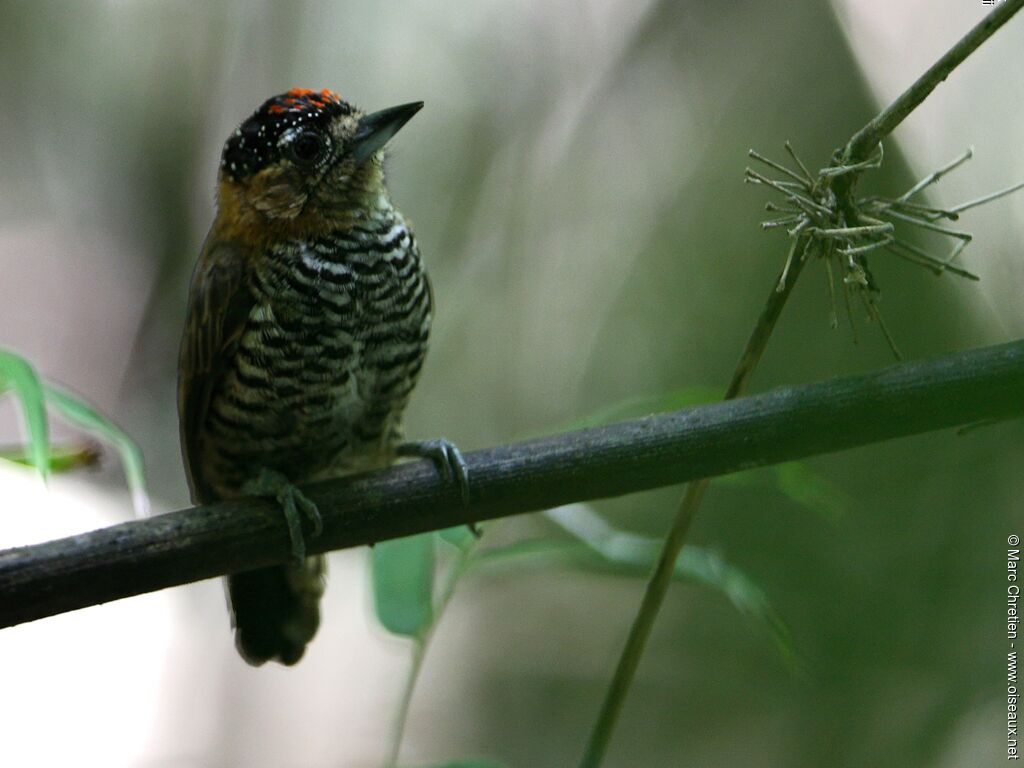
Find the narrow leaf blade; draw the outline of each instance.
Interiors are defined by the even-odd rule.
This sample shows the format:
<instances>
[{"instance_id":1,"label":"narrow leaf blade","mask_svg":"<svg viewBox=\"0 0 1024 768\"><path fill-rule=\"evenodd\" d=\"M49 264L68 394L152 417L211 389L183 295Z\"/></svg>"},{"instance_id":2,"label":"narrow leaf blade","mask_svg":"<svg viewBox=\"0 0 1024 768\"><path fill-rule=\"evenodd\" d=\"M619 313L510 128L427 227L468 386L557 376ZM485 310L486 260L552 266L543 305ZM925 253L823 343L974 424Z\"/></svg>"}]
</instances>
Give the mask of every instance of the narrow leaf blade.
<instances>
[{"instance_id":1,"label":"narrow leaf blade","mask_svg":"<svg viewBox=\"0 0 1024 768\"><path fill-rule=\"evenodd\" d=\"M49 432L45 406L45 398L42 384L34 368L23 358L11 352L0 349L0 392L8 389L12 390L19 401L28 443L28 456L32 464L44 479L49 475Z\"/></svg>"},{"instance_id":2,"label":"narrow leaf blade","mask_svg":"<svg viewBox=\"0 0 1024 768\"><path fill-rule=\"evenodd\" d=\"M563 555L586 567L602 569L640 578L648 578L661 552L662 544L660 540L617 529L585 504L574 504L548 511L546 515L590 550L592 556L580 558L579 551ZM673 570L674 578L696 582L724 594L738 611L767 629L784 660L791 669L796 669L796 654L788 628L771 605L763 590L739 568L729 563L718 553L693 545L687 545L676 559ZM535 556L543 551L535 548Z\"/></svg>"},{"instance_id":3,"label":"narrow leaf blade","mask_svg":"<svg viewBox=\"0 0 1024 768\"><path fill-rule=\"evenodd\" d=\"M814 472L801 462L793 461L777 465L771 468L776 487L794 503L831 520L836 520L844 516L852 505L852 501L844 491L824 477Z\"/></svg>"},{"instance_id":4,"label":"narrow leaf blade","mask_svg":"<svg viewBox=\"0 0 1024 768\"><path fill-rule=\"evenodd\" d=\"M140 450L134 441L115 424L82 400L50 384L44 386L46 398L64 418L113 445L118 451L137 516L143 516L149 512L149 500L146 488L143 458Z\"/></svg>"}]
</instances>

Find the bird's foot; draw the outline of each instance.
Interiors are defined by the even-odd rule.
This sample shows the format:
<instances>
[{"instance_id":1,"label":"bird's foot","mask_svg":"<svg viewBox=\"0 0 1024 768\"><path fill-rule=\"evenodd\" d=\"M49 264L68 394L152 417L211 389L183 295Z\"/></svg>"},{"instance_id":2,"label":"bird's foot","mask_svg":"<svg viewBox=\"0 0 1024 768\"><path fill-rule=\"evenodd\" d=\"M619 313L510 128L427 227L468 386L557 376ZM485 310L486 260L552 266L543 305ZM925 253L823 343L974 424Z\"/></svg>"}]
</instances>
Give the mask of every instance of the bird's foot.
<instances>
[{"instance_id":1,"label":"bird's foot","mask_svg":"<svg viewBox=\"0 0 1024 768\"><path fill-rule=\"evenodd\" d=\"M293 558L300 564L304 562L306 555L306 547L302 527L302 517L306 518L312 526L312 537L319 536L322 531L322 519L316 504L307 497L281 473L275 470L263 468L258 476L243 485L242 492L249 495L266 497L273 496L281 506L288 528Z\"/></svg>"},{"instance_id":2,"label":"bird's foot","mask_svg":"<svg viewBox=\"0 0 1024 768\"><path fill-rule=\"evenodd\" d=\"M398 456L414 456L428 459L434 462L446 481L453 482L458 486L463 507L469 509L469 490L468 467L459 449L450 441L444 438L437 438L403 443L395 449ZM479 538L481 534L476 522L469 522L468 526L471 532Z\"/></svg>"}]
</instances>

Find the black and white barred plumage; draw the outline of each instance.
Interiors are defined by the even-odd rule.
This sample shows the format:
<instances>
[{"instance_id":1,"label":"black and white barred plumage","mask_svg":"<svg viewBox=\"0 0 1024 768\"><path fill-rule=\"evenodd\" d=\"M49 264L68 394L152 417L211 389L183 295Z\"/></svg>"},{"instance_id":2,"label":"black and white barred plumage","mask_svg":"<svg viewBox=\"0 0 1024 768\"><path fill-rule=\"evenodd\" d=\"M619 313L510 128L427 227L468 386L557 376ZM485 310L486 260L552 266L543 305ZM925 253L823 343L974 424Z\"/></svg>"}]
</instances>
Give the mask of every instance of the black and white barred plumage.
<instances>
[{"instance_id":1,"label":"black and white barred plumage","mask_svg":"<svg viewBox=\"0 0 1024 768\"><path fill-rule=\"evenodd\" d=\"M330 91L295 89L267 101L229 137L222 156L217 216L193 274L180 362L179 407L183 453L193 499L201 503L247 495L257 481L268 472L286 480L289 488L315 479L386 465L392 461L402 432L401 417L426 355L431 316L431 292L414 237L404 218L392 206L384 183L381 147L422 105L416 102L366 116ZM231 575L227 583L239 649L246 661L296 663L318 627L324 570L323 557L310 557L301 562Z\"/></svg>"},{"instance_id":2,"label":"black and white barred plumage","mask_svg":"<svg viewBox=\"0 0 1024 768\"><path fill-rule=\"evenodd\" d=\"M296 484L339 471L369 468L387 463L401 435L401 415L425 358L431 317L430 289L413 236L398 213L389 208L374 222L305 242L284 243L259 260L247 283L254 302L221 388L211 399L209 432L204 448L210 484L220 496L236 492L254 465L280 471Z\"/></svg>"}]
</instances>

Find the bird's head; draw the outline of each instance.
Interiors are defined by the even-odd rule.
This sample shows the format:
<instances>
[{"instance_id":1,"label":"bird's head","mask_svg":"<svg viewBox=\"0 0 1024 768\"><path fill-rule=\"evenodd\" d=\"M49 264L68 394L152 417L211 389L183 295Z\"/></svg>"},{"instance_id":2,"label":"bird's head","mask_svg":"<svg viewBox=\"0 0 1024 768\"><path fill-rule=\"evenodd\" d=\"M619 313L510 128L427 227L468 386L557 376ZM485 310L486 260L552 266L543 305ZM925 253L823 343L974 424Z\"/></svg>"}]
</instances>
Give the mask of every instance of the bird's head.
<instances>
[{"instance_id":1,"label":"bird's head","mask_svg":"<svg viewBox=\"0 0 1024 768\"><path fill-rule=\"evenodd\" d=\"M269 231L278 235L299 236L327 228L353 226L367 217L374 206L386 203L382 164L383 146L422 106L421 101L365 114L329 90L317 91L296 88L268 100L231 135L224 146L220 168L218 195L221 224L240 231L236 235Z\"/></svg>"}]
</instances>

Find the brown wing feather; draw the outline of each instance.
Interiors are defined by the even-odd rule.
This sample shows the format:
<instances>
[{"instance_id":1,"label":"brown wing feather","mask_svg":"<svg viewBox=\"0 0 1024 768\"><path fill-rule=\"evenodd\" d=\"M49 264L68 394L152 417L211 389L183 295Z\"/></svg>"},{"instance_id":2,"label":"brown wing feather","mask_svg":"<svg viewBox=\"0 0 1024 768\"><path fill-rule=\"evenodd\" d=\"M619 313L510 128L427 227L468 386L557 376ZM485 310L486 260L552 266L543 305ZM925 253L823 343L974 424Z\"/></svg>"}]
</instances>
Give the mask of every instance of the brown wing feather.
<instances>
[{"instance_id":1,"label":"brown wing feather","mask_svg":"<svg viewBox=\"0 0 1024 768\"><path fill-rule=\"evenodd\" d=\"M194 503L214 500L215 494L204 477L201 456L202 441L212 395L223 377L240 339L254 302L249 287L248 274L250 262L239 249L209 237L205 243L191 280L186 324L180 352L178 391L179 425L182 450L190 489Z\"/></svg>"}]
</instances>

